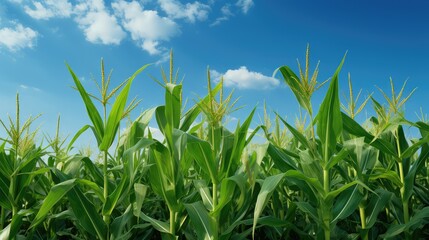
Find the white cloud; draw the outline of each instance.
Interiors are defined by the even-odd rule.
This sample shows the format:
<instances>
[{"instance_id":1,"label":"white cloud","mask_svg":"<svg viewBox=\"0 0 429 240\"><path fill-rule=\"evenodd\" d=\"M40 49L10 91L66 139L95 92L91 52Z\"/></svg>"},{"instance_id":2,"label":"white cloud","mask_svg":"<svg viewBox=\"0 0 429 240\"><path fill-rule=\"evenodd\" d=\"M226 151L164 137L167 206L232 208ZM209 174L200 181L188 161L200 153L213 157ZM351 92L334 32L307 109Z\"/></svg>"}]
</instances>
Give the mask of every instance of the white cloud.
<instances>
[{"instance_id":1,"label":"white cloud","mask_svg":"<svg viewBox=\"0 0 429 240\"><path fill-rule=\"evenodd\" d=\"M215 20L210 26L214 26L218 25L223 22L229 20L230 17L234 15L231 10L230 8L230 4L225 4L221 9L221 11L222 15Z\"/></svg>"},{"instance_id":2,"label":"white cloud","mask_svg":"<svg viewBox=\"0 0 429 240\"><path fill-rule=\"evenodd\" d=\"M2 46L7 47L10 51L14 52L20 50L24 48L33 48L36 44L38 33L32 29L28 27L24 27L24 26L18 23L14 23L13 28L4 27L0 29L0 47Z\"/></svg>"},{"instance_id":3,"label":"white cloud","mask_svg":"<svg viewBox=\"0 0 429 240\"><path fill-rule=\"evenodd\" d=\"M121 18L122 24L126 30L130 32L133 40L137 42L140 47L151 54L159 54L166 50L159 47L159 41L167 41L172 37L180 33L179 26L172 20L168 18L159 16L157 11L151 10L144 10L140 4L136 1L128 2L122 0L111 4L116 14Z\"/></svg>"},{"instance_id":4,"label":"white cloud","mask_svg":"<svg viewBox=\"0 0 429 240\"><path fill-rule=\"evenodd\" d=\"M246 14L253 5L254 5L253 0L238 0L236 4L237 6L241 8L242 12Z\"/></svg>"},{"instance_id":5,"label":"white cloud","mask_svg":"<svg viewBox=\"0 0 429 240\"><path fill-rule=\"evenodd\" d=\"M21 87L19 88L26 90L32 90L38 92L42 91L41 90L40 88L30 86L22 84L18 86Z\"/></svg>"},{"instance_id":6,"label":"white cloud","mask_svg":"<svg viewBox=\"0 0 429 240\"><path fill-rule=\"evenodd\" d=\"M225 87L236 87L240 89L271 89L278 86L280 83L278 79L271 77L266 76L258 72L254 72L250 71L244 65L238 69L231 70L231 69L222 74L214 70L210 71L212 76L216 82L220 81L221 76L223 76Z\"/></svg>"},{"instance_id":7,"label":"white cloud","mask_svg":"<svg viewBox=\"0 0 429 240\"><path fill-rule=\"evenodd\" d=\"M209 13L210 7L209 5L203 4L197 1L193 3L189 3L183 4L176 0L158 0L158 2L163 11L170 17L174 19L179 19L183 18L186 19L192 23L194 23L196 20L203 21L207 19Z\"/></svg>"},{"instance_id":8,"label":"white cloud","mask_svg":"<svg viewBox=\"0 0 429 240\"><path fill-rule=\"evenodd\" d=\"M24 8L25 12L33 18L38 19L42 19L46 20L53 17L68 17L71 15L72 11L72 4L67 1L69 0L45 0L43 1L32 1L32 6L33 4L34 8L32 8L28 6L24 6Z\"/></svg>"},{"instance_id":9,"label":"white cloud","mask_svg":"<svg viewBox=\"0 0 429 240\"><path fill-rule=\"evenodd\" d=\"M144 40L142 46L142 48L146 50L149 54L154 55L158 54L161 52L157 48L159 44L159 42L158 41L148 40Z\"/></svg>"},{"instance_id":10,"label":"white cloud","mask_svg":"<svg viewBox=\"0 0 429 240\"><path fill-rule=\"evenodd\" d=\"M126 34L118 23L116 17L110 14L106 9L102 0L93 0L91 1L83 2L77 5L75 9L77 16L75 19L81 29L83 30L87 40L92 43L113 44L118 45L126 36Z\"/></svg>"}]
</instances>

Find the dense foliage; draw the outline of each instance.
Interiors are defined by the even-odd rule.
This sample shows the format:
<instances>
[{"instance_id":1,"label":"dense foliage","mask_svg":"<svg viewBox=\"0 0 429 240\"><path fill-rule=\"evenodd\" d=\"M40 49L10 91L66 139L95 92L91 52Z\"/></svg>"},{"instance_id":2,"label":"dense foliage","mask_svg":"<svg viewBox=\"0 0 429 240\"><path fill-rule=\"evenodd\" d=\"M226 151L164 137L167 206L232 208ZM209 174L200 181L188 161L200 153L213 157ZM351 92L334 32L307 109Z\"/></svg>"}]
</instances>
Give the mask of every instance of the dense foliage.
<instances>
[{"instance_id":1,"label":"dense foliage","mask_svg":"<svg viewBox=\"0 0 429 240\"><path fill-rule=\"evenodd\" d=\"M403 97L404 87L396 94L392 83L392 96L385 95L387 106L370 96L357 105L360 93L355 97L349 80L350 98L343 106L339 98L339 74L344 58L328 83L329 87L317 113L313 112L311 97L320 85L317 81L318 66L310 77L309 70L309 53L308 48L305 65L297 74L287 66L280 67L278 71L297 99L300 106L310 119L308 124L302 119L293 125L277 115L272 122L265 108L264 123L251 130L255 109L233 130L225 128L224 118L235 109L232 94L224 96L222 80L213 88L208 73L208 93L185 111L182 102L182 83L178 83L171 59L169 75L162 71L162 81L158 81L165 91L165 104L148 110L127 125L126 131L120 132L124 119L139 104L135 99L127 106L127 100L134 78L148 66L143 67L109 93L110 75L105 76L103 62L101 68L100 97L89 94L69 66L67 66L86 109L90 122L74 135L70 141L60 138L58 121L57 134L53 137L46 137L47 144L40 146L35 141L36 131L32 131L31 124L37 117L21 123L18 96L16 118L1 122L7 133L0 147L0 239L7 239L275 239L429 239L429 183L428 179L429 125L426 121L410 122L404 117L403 106L410 96ZM72 150L76 140L84 131L92 131L97 143L100 159L93 159L85 153ZM371 101L376 115L360 125L354 118ZM153 139L149 122L154 119L164 139ZM420 135L407 139L403 128L416 128ZM257 144L251 141L257 132L265 136L267 143Z\"/></svg>"}]
</instances>

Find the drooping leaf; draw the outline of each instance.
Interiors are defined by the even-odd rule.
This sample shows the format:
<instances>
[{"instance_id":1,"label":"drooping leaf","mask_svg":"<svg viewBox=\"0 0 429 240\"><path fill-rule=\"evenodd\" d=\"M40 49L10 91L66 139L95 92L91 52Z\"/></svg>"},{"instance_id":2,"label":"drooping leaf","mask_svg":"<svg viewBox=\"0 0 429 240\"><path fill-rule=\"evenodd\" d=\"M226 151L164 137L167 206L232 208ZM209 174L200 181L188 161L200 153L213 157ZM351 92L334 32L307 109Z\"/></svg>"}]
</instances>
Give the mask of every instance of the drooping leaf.
<instances>
[{"instance_id":1,"label":"drooping leaf","mask_svg":"<svg viewBox=\"0 0 429 240\"><path fill-rule=\"evenodd\" d=\"M186 204L184 205L189 215L194 227L193 228L195 231L198 237L198 239L214 239L214 237L218 235L215 231L216 227L215 226L215 219L209 215L208 211L205 208L202 202L194 202L196 203Z\"/></svg>"},{"instance_id":2,"label":"drooping leaf","mask_svg":"<svg viewBox=\"0 0 429 240\"><path fill-rule=\"evenodd\" d=\"M367 229L369 229L373 227L377 220L379 214L386 206L392 197L393 195L392 193L386 190L380 188L380 189L375 190L377 194L372 195L368 205L365 210L367 216L365 220Z\"/></svg>"},{"instance_id":3,"label":"drooping leaf","mask_svg":"<svg viewBox=\"0 0 429 240\"><path fill-rule=\"evenodd\" d=\"M39 210L36 216L31 224L30 228L33 228L40 224L45 218L49 212L58 202L62 200L65 195L76 185L76 179L70 179L55 185L51 189L47 196L44 200L42 205Z\"/></svg>"},{"instance_id":4,"label":"drooping leaf","mask_svg":"<svg viewBox=\"0 0 429 240\"><path fill-rule=\"evenodd\" d=\"M155 229L162 233L169 233L170 229L170 227L168 223L160 221L156 219L152 218L148 216L142 212L140 212L140 218L144 220L145 221L149 222Z\"/></svg>"},{"instance_id":5,"label":"drooping leaf","mask_svg":"<svg viewBox=\"0 0 429 240\"><path fill-rule=\"evenodd\" d=\"M260 215L267 204L273 192L277 187L278 185L285 176L285 174L278 174L276 175L270 176L266 178L263 182L260 192L259 192L255 206L254 215L253 228L253 232L252 234L254 238L254 236L257 222L260 216Z\"/></svg>"},{"instance_id":6,"label":"drooping leaf","mask_svg":"<svg viewBox=\"0 0 429 240\"><path fill-rule=\"evenodd\" d=\"M78 90L85 105L87 112L88 115L94 127L95 131L94 133L98 143L100 144L103 138L104 134L104 127L102 119L97 109L93 103L91 99L89 94L86 91L82 85L80 81L71 68L67 63L66 65L73 79L77 89Z\"/></svg>"},{"instance_id":7,"label":"drooping leaf","mask_svg":"<svg viewBox=\"0 0 429 240\"><path fill-rule=\"evenodd\" d=\"M346 218L356 210L359 204L363 198L363 194L359 191L359 187L357 185L353 187L346 190L340 194L337 198L333 208L333 216L332 223L337 221L338 220Z\"/></svg>"}]
</instances>

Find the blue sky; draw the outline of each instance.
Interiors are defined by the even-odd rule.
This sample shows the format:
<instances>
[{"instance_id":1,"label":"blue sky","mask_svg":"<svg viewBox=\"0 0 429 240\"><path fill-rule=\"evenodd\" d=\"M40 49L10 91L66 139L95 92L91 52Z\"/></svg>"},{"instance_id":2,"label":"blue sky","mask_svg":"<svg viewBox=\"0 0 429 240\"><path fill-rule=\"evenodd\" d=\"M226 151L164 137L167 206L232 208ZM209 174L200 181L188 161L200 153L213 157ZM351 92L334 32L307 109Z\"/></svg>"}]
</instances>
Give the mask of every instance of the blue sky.
<instances>
[{"instance_id":1,"label":"blue sky","mask_svg":"<svg viewBox=\"0 0 429 240\"><path fill-rule=\"evenodd\" d=\"M155 63L135 80L130 96L141 98L142 102L132 115L136 117L142 110L163 104L163 89L148 76L160 77L160 67L168 68L167 56L170 49L174 50L175 66L180 69L179 75L184 77L184 96L191 103L206 93L206 73L208 65L215 76L224 75L227 90L235 89L234 96L239 97L238 106L244 107L230 116L232 122L244 118L256 106L260 115L265 100L270 109L288 117L292 122L298 112L298 105L291 92L280 79L271 78L274 70L281 65L288 65L297 70L297 57L303 62L307 43L311 46L312 69L320 59L319 83L330 77L347 50L347 58L340 77L341 92L347 92L347 73L351 74L355 90L363 89L364 96L374 91L375 98L384 102L376 87L390 92L389 80L391 76L398 90L408 78L405 93L418 88L406 107L407 116L412 120L416 119L415 113L422 107L424 112L428 111L427 103L429 58L429 3L425 1L346 1L232 0L228 1L216 0L187 1L179 0L104 1L44 0L2 0L0 7L0 118L5 120L8 114L14 115L15 93L20 92L23 116L43 114L37 123L43 132L53 135L57 115L61 114L64 134L72 134L89 121L78 93L70 88L73 83L64 63L69 63L91 93L97 90L90 77L100 78L100 59L104 58L107 71L113 68L112 83L117 84L125 79L141 66L148 63ZM313 104L317 107L326 91L326 86L316 93ZM257 116L253 124L260 123Z\"/></svg>"}]
</instances>

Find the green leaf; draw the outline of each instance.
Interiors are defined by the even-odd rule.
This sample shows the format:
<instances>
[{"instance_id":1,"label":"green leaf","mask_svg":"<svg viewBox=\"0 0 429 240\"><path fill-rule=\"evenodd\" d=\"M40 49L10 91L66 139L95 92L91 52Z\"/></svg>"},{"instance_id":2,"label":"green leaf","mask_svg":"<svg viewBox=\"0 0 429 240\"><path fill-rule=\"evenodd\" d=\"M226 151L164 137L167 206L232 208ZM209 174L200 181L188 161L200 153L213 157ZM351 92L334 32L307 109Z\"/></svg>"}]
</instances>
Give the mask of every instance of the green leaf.
<instances>
[{"instance_id":1,"label":"green leaf","mask_svg":"<svg viewBox=\"0 0 429 240\"><path fill-rule=\"evenodd\" d=\"M299 209L305 213L309 214L309 215L315 222L319 224L321 223L319 217L317 215L317 210L307 202L295 202L295 203Z\"/></svg>"},{"instance_id":2,"label":"green leaf","mask_svg":"<svg viewBox=\"0 0 429 240\"><path fill-rule=\"evenodd\" d=\"M294 94L300 105L305 109L310 112L311 111L309 103L309 99L305 98L305 94L304 94L299 90L301 90L300 81L297 75L287 66L283 66L279 68L279 69L286 83L290 88Z\"/></svg>"},{"instance_id":3,"label":"green leaf","mask_svg":"<svg viewBox=\"0 0 429 240\"><path fill-rule=\"evenodd\" d=\"M208 142L191 135L188 135L188 140L187 144L188 150L191 154L197 163L206 174L208 174L213 182L217 183L217 169L211 146Z\"/></svg>"},{"instance_id":4,"label":"green leaf","mask_svg":"<svg viewBox=\"0 0 429 240\"><path fill-rule=\"evenodd\" d=\"M33 228L40 224L45 218L49 212L58 202L62 200L65 195L76 185L76 179L72 179L65 181L55 185L52 187L47 196L44 200L42 205L39 210L36 216L31 224L30 228Z\"/></svg>"},{"instance_id":5,"label":"green leaf","mask_svg":"<svg viewBox=\"0 0 429 240\"><path fill-rule=\"evenodd\" d=\"M148 187L147 186L140 183L135 183L134 185L134 189L136 198L135 202L133 205L133 212L134 216L139 217L144 200L145 199Z\"/></svg>"},{"instance_id":6,"label":"green leaf","mask_svg":"<svg viewBox=\"0 0 429 240\"><path fill-rule=\"evenodd\" d=\"M196 189L200 194L202 201L207 210L212 211L213 211L214 207L213 206L213 200L206 182L203 180L194 180L194 185Z\"/></svg>"},{"instance_id":7,"label":"green leaf","mask_svg":"<svg viewBox=\"0 0 429 240\"><path fill-rule=\"evenodd\" d=\"M367 216L365 220L367 229L369 229L373 227L377 220L379 213L384 210L386 206L392 197L393 195L392 193L386 190L380 188L376 190L376 194L371 195L371 197L370 201L368 205L365 209L366 215Z\"/></svg>"},{"instance_id":8,"label":"green leaf","mask_svg":"<svg viewBox=\"0 0 429 240\"><path fill-rule=\"evenodd\" d=\"M149 222L155 229L162 233L169 233L170 229L170 227L168 223L157 220L146 215L142 212L140 212L140 218L144 220L145 221Z\"/></svg>"},{"instance_id":9,"label":"green leaf","mask_svg":"<svg viewBox=\"0 0 429 240\"><path fill-rule=\"evenodd\" d=\"M136 71L127 81L127 83L116 98L114 102L108 117L105 130L105 135L103 136L101 145L99 147L101 151L107 151L112 144L115 138L119 124L123 116L131 85L135 77L146 68L150 65L147 64Z\"/></svg>"},{"instance_id":10,"label":"green leaf","mask_svg":"<svg viewBox=\"0 0 429 240\"><path fill-rule=\"evenodd\" d=\"M279 118L292 134L300 143L304 145L307 149L310 148L309 142L308 141L306 137L292 126L285 121L281 116L277 114L277 115Z\"/></svg>"},{"instance_id":11,"label":"green leaf","mask_svg":"<svg viewBox=\"0 0 429 240\"><path fill-rule=\"evenodd\" d=\"M89 117L94 126L95 132L95 136L99 144L101 143L100 140L103 139L104 133L104 127L102 119L97 109L93 103L91 99L89 94L88 94L75 74L71 68L67 63L66 65L73 79L77 89L79 92L84 103Z\"/></svg>"},{"instance_id":12,"label":"green leaf","mask_svg":"<svg viewBox=\"0 0 429 240\"><path fill-rule=\"evenodd\" d=\"M165 97L165 115L167 119L168 124L170 125L172 129L178 129L180 124L181 110L182 85L177 85L169 83L167 83L165 87L166 88Z\"/></svg>"},{"instance_id":13,"label":"green leaf","mask_svg":"<svg viewBox=\"0 0 429 240\"><path fill-rule=\"evenodd\" d=\"M0 231L0 239L13 239L17 237L17 235L21 229L22 223L23 223L22 218L30 215L33 214L33 210L19 210L12 218L10 224Z\"/></svg>"},{"instance_id":14,"label":"green leaf","mask_svg":"<svg viewBox=\"0 0 429 240\"><path fill-rule=\"evenodd\" d=\"M234 133L234 142L231 155L230 158L226 159L226 163L225 164L223 168L222 166L223 172L226 176L226 177L230 177L235 171L237 169L232 169L233 164L234 165L238 165L245 147L251 139L252 135L248 141L247 136L251 121L255 112L256 108L255 107L252 111L241 126L237 128L235 132ZM226 170L225 166L227 166Z\"/></svg>"},{"instance_id":15,"label":"green leaf","mask_svg":"<svg viewBox=\"0 0 429 240\"><path fill-rule=\"evenodd\" d=\"M177 169L177 164L170 154L169 150L162 144L156 141L150 148L150 161L156 164L149 169L150 178L150 182L153 189L155 193L163 197L167 204L170 210L179 211L180 206L179 205L178 198L176 195L176 186L183 185L183 183L176 182L181 180L178 176L179 172Z\"/></svg>"},{"instance_id":16,"label":"green leaf","mask_svg":"<svg viewBox=\"0 0 429 240\"><path fill-rule=\"evenodd\" d=\"M129 205L126 209L121 216L115 218L113 222L111 223L110 228L111 235L113 236L112 239L117 239L123 235L124 233L125 228L127 224L132 224L131 220L133 216L133 214L131 210L131 205Z\"/></svg>"},{"instance_id":17,"label":"green leaf","mask_svg":"<svg viewBox=\"0 0 429 240\"><path fill-rule=\"evenodd\" d=\"M380 236L385 239L390 238L391 238L400 234L403 232L409 231L413 232L416 228L421 228L427 224L429 220L429 207L424 207L426 208L421 209L418 211L416 211L416 213L410 220L407 224L391 225L384 235Z\"/></svg>"},{"instance_id":18,"label":"green leaf","mask_svg":"<svg viewBox=\"0 0 429 240\"><path fill-rule=\"evenodd\" d=\"M0 177L0 206L3 208L11 210L12 208L12 204L14 201L9 192L9 182L5 177L1 176ZM0 167L2 167L1 165Z\"/></svg>"},{"instance_id":19,"label":"green leaf","mask_svg":"<svg viewBox=\"0 0 429 240\"><path fill-rule=\"evenodd\" d=\"M215 226L215 219L210 216L201 201L190 204L186 204L184 205L189 215L192 222L193 229L194 229L198 237L198 239L214 239L217 234L215 231L216 227Z\"/></svg>"},{"instance_id":20,"label":"green leaf","mask_svg":"<svg viewBox=\"0 0 429 240\"><path fill-rule=\"evenodd\" d=\"M69 143L66 149L66 152L69 152L73 146L74 142L79 138L81 134L85 132L89 127L90 129L90 125L86 125L84 126L77 132Z\"/></svg>"},{"instance_id":21,"label":"green leaf","mask_svg":"<svg viewBox=\"0 0 429 240\"><path fill-rule=\"evenodd\" d=\"M106 235L107 227L103 220L99 214L96 207L93 204L83 193L79 187L79 185L77 185L67 192L68 199L71 207L78 221L77 223L85 229L89 233L93 235L97 236L101 239L105 239ZM53 171L55 177L61 182L67 181L69 177L65 175L55 168Z\"/></svg>"},{"instance_id":22,"label":"green leaf","mask_svg":"<svg viewBox=\"0 0 429 240\"><path fill-rule=\"evenodd\" d=\"M411 165L410 169L406 175L404 180L405 188L404 195L402 200L404 201L408 201L412 195L414 187L415 187L415 180L417 172L418 172L424 167L428 157L429 157L429 148L428 144L424 144L419 155L418 159Z\"/></svg>"},{"instance_id":23,"label":"green leaf","mask_svg":"<svg viewBox=\"0 0 429 240\"><path fill-rule=\"evenodd\" d=\"M335 152L336 148L337 139L340 135L342 131L342 120L339 97L338 94L338 76L344 62L345 55L340 64L335 72L333 76L327 93L320 107L317 118L317 133L322 143L325 162L326 163L331 153Z\"/></svg>"},{"instance_id":24,"label":"green leaf","mask_svg":"<svg viewBox=\"0 0 429 240\"><path fill-rule=\"evenodd\" d=\"M420 148L423 144L428 143L429 139L429 135L428 135L424 137L423 138L416 142L405 150L399 157L403 159L408 158L415 154Z\"/></svg>"},{"instance_id":25,"label":"green leaf","mask_svg":"<svg viewBox=\"0 0 429 240\"><path fill-rule=\"evenodd\" d=\"M382 172L376 172L371 174L369 178L370 181L374 181L378 179L386 179L388 180L395 185L400 188L403 185L397 173L391 170L387 170L381 169Z\"/></svg>"},{"instance_id":26,"label":"green leaf","mask_svg":"<svg viewBox=\"0 0 429 240\"><path fill-rule=\"evenodd\" d=\"M290 170L285 173L285 176L289 178L293 178L298 180L302 180L308 185L312 187L319 193L323 193L324 191L324 189L320 181L319 182L319 178L310 177L299 171L295 170Z\"/></svg>"},{"instance_id":27,"label":"green leaf","mask_svg":"<svg viewBox=\"0 0 429 240\"><path fill-rule=\"evenodd\" d=\"M329 160L326 166L325 167L326 170L330 170L333 167L339 162L343 160L343 159L349 155L348 150L344 148L343 148L336 154L335 154L329 158Z\"/></svg>"},{"instance_id":28,"label":"green leaf","mask_svg":"<svg viewBox=\"0 0 429 240\"><path fill-rule=\"evenodd\" d=\"M274 163L274 166L278 169L283 172L285 172L289 170L296 170L296 165L295 161L290 157L293 157L298 158L299 156L294 153L291 152L284 149L280 149L280 148L270 143L268 146L267 151Z\"/></svg>"},{"instance_id":29,"label":"green leaf","mask_svg":"<svg viewBox=\"0 0 429 240\"><path fill-rule=\"evenodd\" d=\"M334 205L333 210L333 218L331 222L332 223L336 222L338 220L346 218L354 212L363 198L363 194L359 191L359 187L355 185L355 187L347 189L339 195Z\"/></svg>"},{"instance_id":30,"label":"green leaf","mask_svg":"<svg viewBox=\"0 0 429 240\"><path fill-rule=\"evenodd\" d=\"M267 204L273 192L277 187L278 185L285 176L285 174L277 174L279 175L270 176L266 178L263 182L261 189L258 195L256 204L255 205L252 235L254 236L257 222L263 210Z\"/></svg>"},{"instance_id":31,"label":"green leaf","mask_svg":"<svg viewBox=\"0 0 429 240\"><path fill-rule=\"evenodd\" d=\"M118 203L119 198L124 194L124 190L125 186L129 180L126 176L123 176L118 186L116 186L115 190L108 196L102 210L103 215L106 216L104 215L110 216L112 212L115 208Z\"/></svg>"},{"instance_id":32,"label":"green leaf","mask_svg":"<svg viewBox=\"0 0 429 240\"><path fill-rule=\"evenodd\" d=\"M388 142L383 139L376 138L369 133L360 125L354 120L350 118L350 117L343 113L342 114L343 129L349 133L355 136L360 137L364 137L365 139L365 143L367 143L373 146L381 151L381 152L386 153L392 156L396 156L396 152L394 147Z\"/></svg>"}]
</instances>

